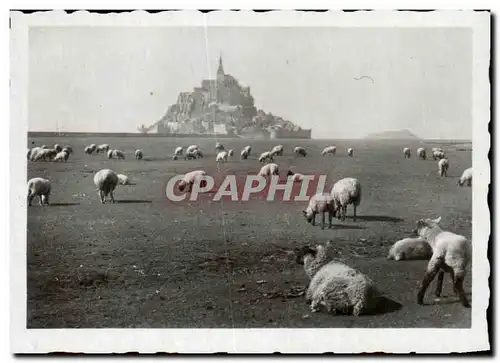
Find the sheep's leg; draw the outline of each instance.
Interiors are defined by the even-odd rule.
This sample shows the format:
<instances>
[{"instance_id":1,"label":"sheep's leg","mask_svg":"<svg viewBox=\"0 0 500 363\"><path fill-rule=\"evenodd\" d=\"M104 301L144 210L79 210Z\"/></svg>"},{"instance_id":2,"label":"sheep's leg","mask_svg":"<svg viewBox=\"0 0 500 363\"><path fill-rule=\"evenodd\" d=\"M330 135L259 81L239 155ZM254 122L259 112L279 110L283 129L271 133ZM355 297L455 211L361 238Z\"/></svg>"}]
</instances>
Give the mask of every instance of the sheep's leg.
<instances>
[{"instance_id":1,"label":"sheep's leg","mask_svg":"<svg viewBox=\"0 0 500 363\"><path fill-rule=\"evenodd\" d=\"M357 207L354 203L353 206L353 220L355 223L356 219L356 211Z\"/></svg>"},{"instance_id":2,"label":"sheep's leg","mask_svg":"<svg viewBox=\"0 0 500 363\"><path fill-rule=\"evenodd\" d=\"M49 199L50 195L48 194L46 195L45 196L45 202L48 206L50 204L49 201Z\"/></svg>"},{"instance_id":3,"label":"sheep's leg","mask_svg":"<svg viewBox=\"0 0 500 363\"><path fill-rule=\"evenodd\" d=\"M460 271L455 273L454 280L454 290L459 293L458 294L460 301L464 307L469 308L471 307L470 303L467 298L464 291L463 286L463 282L465 275L464 271Z\"/></svg>"},{"instance_id":4,"label":"sheep's leg","mask_svg":"<svg viewBox=\"0 0 500 363\"><path fill-rule=\"evenodd\" d=\"M467 184L470 188L472 185L472 180L470 179L467 181Z\"/></svg>"},{"instance_id":5,"label":"sheep's leg","mask_svg":"<svg viewBox=\"0 0 500 363\"><path fill-rule=\"evenodd\" d=\"M32 205L32 201L34 197L34 195L33 194L29 192L28 195L28 206L31 206Z\"/></svg>"},{"instance_id":6,"label":"sheep's leg","mask_svg":"<svg viewBox=\"0 0 500 363\"><path fill-rule=\"evenodd\" d=\"M442 292L442 288L444 276L444 270L440 270L438 274L437 281L436 285L435 294L436 297L440 297Z\"/></svg>"},{"instance_id":7,"label":"sheep's leg","mask_svg":"<svg viewBox=\"0 0 500 363\"><path fill-rule=\"evenodd\" d=\"M342 221L345 221L347 212L347 206L348 205L342 207Z\"/></svg>"},{"instance_id":8,"label":"sheep's leg","mask_svg":"<svg viewBox=\"0 0 500 363\"><path fill-rule=\"evenodd\" d=\"M110 198L113 204L114 203L115 203L113 192L114 191L110 191Z\"/></svg>"},{"instance_id":9,"label":"sheep's leg","mask_svg":"<svg viewBox=\"0 0 500 363\"><path fill-rule=\"evenodd\" d=\"M98 195L102 204L105 204L105 199L104 194L102 190L98 190Z\"/></svg>"},{"instance_id":10,"label":"sheep's leg","mask_svg":"<svg viewBox=\"0 0 500 363\"><path fill-rule=\"evenodd\" d=\"M322 212L321 215L322 216L321 221L321 229L324 229L325 223L325 212Z\"/></svg>"},{"instance_id":11,"label":"sheep's leg","mask_svg":"<svg viewBox=\"0 0 500 363\"><path fill-rule=\"evenodd\" d=\"M428 264L426 272L422 281L421 287L418 293L417 298L417 303L423 306L423 298L429 285L436 276L440 269L443 263L442 258L431 258Z\"/></svg>"},{"instance_id":12,"label":"sheep's leg","mask_svg":"<svg viewBox=\"0 0 500 363\"><path fill-rule=\"evenodd\" d=\"M329 228L332 228L332 221L334 214L333 210L330 210L328 213Z\"/></svg>"},{"instance_id":13,"label":"sheep's leg","mask_svg":"<svg viewBox=\"0 0 500 363\"><path fill-rule=\"evenodd\" d=\"M40 206L43 206L43 201L41 193L39 196L39 202Z\"/></svg>"},{"instance_id":14,"label":"sheep's leg","mask_svg":"<svg viewBox=\"0 0 500 363\"><path fill-rule=\"evenodd\" d=\"M315 226L316 213L314 211L313 213L311 223L312 226Z\"/></svg>"}]
</instances>

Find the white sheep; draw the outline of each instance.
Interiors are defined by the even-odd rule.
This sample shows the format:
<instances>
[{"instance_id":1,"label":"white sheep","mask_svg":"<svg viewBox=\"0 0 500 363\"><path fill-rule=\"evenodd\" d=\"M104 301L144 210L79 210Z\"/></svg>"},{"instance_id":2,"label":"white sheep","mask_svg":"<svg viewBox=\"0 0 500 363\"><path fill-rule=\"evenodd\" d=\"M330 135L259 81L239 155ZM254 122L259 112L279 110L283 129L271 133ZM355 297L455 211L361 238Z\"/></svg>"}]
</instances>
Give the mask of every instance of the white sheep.
<instances>
[{"instance_id":1,"label":"white sheep","mask_svg":"<svg viewBox=\"0 0 500 363\"><path fill-rule=\"evenodd\" d=\"M361 184L357 179L353 178L345 178L336 182L332 188L331 192L335 205L335 209L338 214L338 218L344 221L346 217L347 207L349 204L353 204L353 221L356 221L356 212L357 208L360 204L361 200Z\"/></svg>"},{"instance_id":2,"label":"white sheep","mask_svg":"<svg viewBox=\"0 0 500 363\"><path fill-rule=\"evenodd\" d=\"M28 154L28 158L30 161L34 161L38 153L42 151L43 149L40 147L34 147L30 149Z\"/></svg>"},{"instance_id":3,"label":"white sheep","mask_svg":"<svg viewBox=\"0 0 500 363\"><path fill-rule=\"evenodd\" d=\"M62 161L67 162L68 156L69 158L69 153L68 153L65 148L64 150L56 154L56 155L53 160L53 161L57 162L58 161Z\"/></svg>"},{"instance_id":4,"label":"white sheep","mask_svg":"<svg viewBox=\"0 0 500 363\"><path fill-rule=\"evenodd\" d=\"M262 167L257 175L260 176L265 177L269 177L273 175L279 175L279 169L277 164L273 163L268 163L270 164L267 164Z\"/></svg>"},{"instance_id":5,"label":"white sheep","mask_svg":"<svg viewBox=\"0 0 500 363\"><path fill-rule=\"evenodd\" d=\"M309 224L310 222L312 226L315 226L315 219L316 215L320 213L322 217L321 220L321 229L324 229L325 221L325 214L328 213L329 228L333 227L332 226L332 220L335 214L335 209L332 195L328 193L319 193L313 196L312 196L305 210L301 211Z\"/></svg>"},{"instance_id":6,"label":"white sheep","mask_svg":"<svg viewBox=\"0 0 500 363\"><path fill-rule=\"evenodd\" d=\"M469 187L473 186L472 185L472 179L473 173L472 166L464 171L462 175L459 179L457 183L458 185L462 187L462 186L466 185Z\"/></svg>"},{"instance_id":7,"label":"white sheep","mask_svg":"<svg viewBox=\"0 0 500 363\"><path fill-rule=\"evenodd\" d=\"M246 160L248 158L249 154L247 149L243 149L240 154L242 160Z\"/></svg>"},{"instance_id":8,"label":"white sheep","mask_svg":"<svg viewBox=\"0 0 500 363\"><path fill-rule=\"evenodd\" d=\"M348 148L347 151L348 156L353 157L353 148Z\"/></svg>"},{"instance_id":9,"label":"white sheep","mask_svg":"<svg viewBox=\"0 0 500 363\"><path fill-rule=\"evenodd\" d=\"M307 154L306 150L304 149L306 148L300 147L295 147L294 149L294 153L301 156L305 157Z\"/></svg>"},{"instance_id":10,"label":"white sheep","mask_svg":"<svg viewBox=\"0 0 500 363\"><path fill-rule=\"evenodd\" d=\"M275 146L274 146L270 153L274 156L275 155L279 156L283 156L284 145L277 145Z\"/></svg>"},{"instance_id":11,"label":"white sheep","mask_svg":"<svg viewBox=\"0 0 500 363\"><path fill-rule=\"evenodd\" d=\"M228 160L228 152L224 151L222 151L218 153L216 157L216 162L227 162Z\"/></svg>"},{"instance_id":12,"label":"white sheep","mask_svg":"<svg viewBox=\"0 0 500 363\"><path fill-rule=\"evenodd\" d=\"M230 149L228 152L228 156L233 156L234 154L234 149Z\"/></svg>"},{"instance_id":13,"label":"white sheep","mask_svg":"<svg viewBox=\"0 0 500 363\"><path fill-rule=\"evenodd\" d=\"M327 312L334 314L338 312L351 313L356 316L369 313L377 307L381 295L373 281L361 272L339 261L332 259L329 255L329 251L331 247L331 241L327 241L326 245L306 246L296 250L296 263L303 265L310 282L305 294L306 301L310 306L312 312L319 312L321 306L325 307Z\"/></svg>"},{"instance_id":14,"label":"white sheep","mask_svg":"<svg viewBox=\"0 0 500 363\"><path fill-rule=\"evenodd\" d=\"M98 194L102 204L105 204L105 199L109 193L112 203L115 203L113 192L118 184L119 180L117 174L113 171L109 169L102 169L94 175L94 179L93 180L98 192Z\"/></svg>"},{"instance_id":15,"label":"white sheep","mask_svg":"<svg viewBox=\"0 0 500 363\"><path fill-rule=\"evenodd\" d=\"M130 180L129 179L126 175L122 174L117 174L118 179L118 183L122 185L128 185L130 184Z\"/></svg>"},{"instance_id":16,"label":"white sheep","mask_svg":"<svg viewBox=\"0 0 500 363\"><path fill-rule=\"evenodd\" d=\"M143 156L143 151L139 149L137 149L134 154L136 159L138 160L142 160Z\"/></svg>"},{"instance_id":17,"label":"white sheep","mask_svg":"<svg viewBox=\"0 0 500 363\"><path fill-rule=\"evenodd\" d=\"M325 147L321 153L322 156L327 155L335 155L336 153L336 146L327 146L329 147Z\"/></svg>"},{"instance_id":18,"label":"white sheep","mask_svg":"<svg viewBox=\"0 0 500 363\"><path fill-rule=\"evenodd\" d=\"M62 151L62 147L58 144L54 144L53 150L54 148L58 153Z\"/></svg>"},{"instance_id":19,"label":"white sheep","mask_svg":"<svg viewBox=\"0 0 500 363\"><path fill-rule=\"evenodd\" d=\"M114 150L109 150L107 154L108 159L114 158L117 159L125 159L125 155L124 155L123 151L116 149L112 149Z\"/></svg>"},{"instance_id":20,"label":"white sheep","mask_svg":"<svg viewBox=\"0 0 500 363\"><path fill-rule=\"evenodd\" d=\"M221 143L217 142L215 148L215 149L217 152L224 151L225 149L223 145Z\"/></svg>"},{"instance_id":21,"label":"white sheep","mask_svg":"<svg viewBox=\"0 0 500 363\"><path fill-rule=\"evenodd\" d=\"M410 158L411 156L411 149L407 147L406 146L403 150L404 158Z\"/></svg>"},{"instance_id":22,"label":"white sheep","mask_svg":"<svg viewBox=\"0 0 500 363\"><path fill-rule=\"evenodd\" d=\"M69 155L73 153L73 149L69 146L64 146L62 150L62 151L66 151L68 154Z\"/></svg>"},{"instance_id":23,"label":"white sheep","mask_svg":"<svg viewBox=\"0 0 500 363\"><path fill-rule=\"evenodd\" d=\"M246 146L242 149L247 151L247 156L250 156L251 152L251 146L249 145Z\"/></svg>"},{"instance_id":24,"label":"white sheep","mask_svg":"<svg viewBox=\"0 0 500 363\"><path fill-rule=\"evenodd\" d=\"M202 170L197 170L186 173L181 181L179 182L178 187L182 193L185 189L187 193L192 191L193 184L199 180L202 177L206 175L206 172ZM200 187L205 187L207 182L205 181L207 180L200 180Z\"/></svg>"},{"instance_id":25,"label":"white sheep","mask_svg":"<svg viewBox=\"0 0 500 363\"><path fill-rule=\"evenodd\" d=\"M103 152L107 153L110 148L110 145L108 144L102 144L98 146L97 146L95 151L97 152L95 153Z\"/></svg>"},{"instance_id":26,"label":"white sheep","mask_svg":"<svg viewBox=\"0 0 500 363\"><path fill-rule=\"evenodd\" d=\"M445 155L443 151L433 151L433 159L436 160L440 160L445 158Z\"/></svg>"},{"instance_id":27,"label":"white sheep","mask_svg":"<svg viewBox=\"0 0 500 363\"><path fill-rule=\"evenodd\" d=\"M426 160L426 152L425 148L422 147L417 149L417 154L419 158L419 159L424 160Z\"/></svg>"},{"instance_id":28,"label":"white sheep","mask_svg":"<svg viewBox=\"0 0 500 363\"><path fill-rule=\"evenodd\" d=\"M40 149L33 158L34 161L38 161L40 160L47 161L47 159L49 160L53 160L57 154L57 151L53 149Z\"/></svg>"},{"instance_id":29,"label":"white sheep","mask_svg":"<svg viewBox=\"0 0 500 363\"><path fill-rule=\"evenodd\" d=\"M190 145L188 148L187 146L186 153L191 152L197 149L199 149L199 146L197 145Z\"/></svg>"},{"instance_id":30,"label":"white sheep","mask_svg":"<svg viewBox=\"0 0 500 363\"><path fill-rule=\"evenodd\" d=\"M432 250L431 246L427 243L425 239L418 237L420 238L405 238L398 241L393 244L388 253L387 259L392 260L398 261L405 260L418 260L422 259L429 260L432 255Z\"/></svg>"},{"instance_id":31,"label":"white sheep","mask_svg":"<svg viewBox=\"0 0 500 363\"><path fill-rule=\"evenodd\" d=\"M444 159L439 160L438 165L438 171L440 176L443 177L447 177L448 167L449 169L449 163L448 159L444 158Z\"/></svg>"},{"instance_id":32,"label":"white sheep","mask_svg":"<svg viewBox=\"0 0 500 363\"><path fill-rule=\"evenodd\" d=\"M187 160L202 158L203 158L203 154L202 153L199 149L196 149L192 150L186 151L184 159Z\"/></svg>"},{"instance_id":33,"label":"white sheep","mask_svg":"<svg viewBox=\"0 0 500 363\"><path fill-rule=\"evenodd\" d=\"M272 152L267 151L265 152L264 152L260 155L258 160L262 163L262 162L269 161L273 162L274 161L273 157Z\"/></svg>"},{"instance_id":34,"label":"white sheep","mask_svg":"<svg viewBox=\"0 0 500 363\"><path fill-rule=\"evenodd\" d=\"M183 147L177 147L174 152L174 156L182 156L183 152Z\"/></svg>"},{"instance_id":35,"label":"white sheep","mask_svg":"<svg viewBox=\"0 0 500 363\"><path fill-rule=\"evenodd\" d=\"M304 175L300 173L293 173L290 169L287 174L287 177L293 176L292 177L293 182L298 182L303 180L304 179Z\"/></svg>"},{"instance_id":36,"label":"white sheep","mask_svg":"<svg viewBox=\"0 0 500 363\"><path fill-rule=\"evenodd\" d=\"M458 295L463 306L469 308L470 304L465 294L463 287L463 281L466 275L466 270L472 258L472 247L470 242L463 236L447 231L442 230L439 225L441 216L433 220L429 219L420 219L414 232L427 241L431 247L433 252L428 264L422 283L417 296L417 303L423 306L423 301L427 288L434 278L438 275L438 279L435 292L436 297L440 297L442 290L442 286L445 272L451 273L454 292Z\"/></svg>"},{"instance_id":37,"label":"white sheep","mask_svg":"<svg viewBox=\"0 0 500 363\"><path fill-rule=\"evenodd\" d=\"M91 146L86 146L84 149L84 153L86 154L90 154L89 155L93 153L93 150L89 147Z\"/></svg>"},{"instance_id":38,"label":"white sheep","mask_svg":"<svg viewBox=\"0 0 500 363\"><path fill-rule=\"evenodd\" d=\"M40 177L36 177L29 180L27 184L28 190L28 206L32 206L32 201L35 196L39 196L40 200L40 205L46 204L49 205L49 198L51 191L51 184L49 180Z\"/></svg>"}]
</instances>

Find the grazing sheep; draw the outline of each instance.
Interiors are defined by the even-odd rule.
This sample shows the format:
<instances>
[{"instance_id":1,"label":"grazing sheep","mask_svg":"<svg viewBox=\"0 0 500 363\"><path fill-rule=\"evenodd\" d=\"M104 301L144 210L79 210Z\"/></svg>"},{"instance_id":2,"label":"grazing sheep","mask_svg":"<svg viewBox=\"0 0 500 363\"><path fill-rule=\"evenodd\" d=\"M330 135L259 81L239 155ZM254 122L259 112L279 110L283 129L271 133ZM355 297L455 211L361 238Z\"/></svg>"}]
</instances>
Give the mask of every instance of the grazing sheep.
<instances>
[{"instance_id":1,"label":"grazing sheep","mask_svg":"<svg viewBox=\"0 0 500 363\"><path fill-rule=\"evenodd\" d=\"M387 259L392 260L398 261L405 260L420 260L422 259L429 260L432 255L432 250L431 246L427 243L425 239L418 237L420 238L405 238L394 243L390 249L388 254Z\"/></svg>"},{"instance_id":2,"label":"grazing sheep","mask_svg":"<svg viewBox=\"0 0 500 363\"><path fill-rule=\"evenodd\" d=\"M84 149L84 153L86 154L90 154L89 155L93 153L94 150L89 146L86 146ZM108 154L109 156L109 151Z\"/></svg>"},{"instance_id":3,"label":"grazing sheep","mask_svg":"<svg viewBox=\"0 0 500 363\"><path fill-rule=\"evenodd\" d=\"M234 154L234 149L230 149L228 152L228 156L233 156Z\"/></svg>"},{"instance_id":4,"label":"grazing sheep","mask_svg":"<svg viewBox=\"0 0 500 363\"><path fill-rule=\"evenodd\" d=\"M96 187L102 204L105 204L105 198L110 194L110 200L115 203L113 192L118 184L119 180L117 174L113 171L109 169L102 169L94 175L94 179L93 180Z\"/></svg>"},{"instance_id":5,"label":"grazing sheep","mask_svg":"<svg viewBox=\"0 0 500 363\"><path fill-rule=\"evenodd\" d=\"M462 175L458 181L457 184L462 187L462 186L466 185L469 187L473 186L472 185L472 177L473 175L472 166L464 171Z\"/></svg>"},{"instance_id":6,"label":"grazing sheep","mask_svg":"<svg viewBox=\"0 0 500 363\"><path fill-rule=\"evenodd\" d=\"M187 160L202 158L203 158L203 155L199 149L193 149L195 150L186 151L184 159Z\"/></svg>"},{"instance_id":7,"label":"grazing sheep","mask_svg":"<svg viewBox=\"0 0 500 363\"><path fill-rule=\"evenodd\" d=\"M361 184L357 179L353 178L345 178L336 182L333 187L331 193L334 201L335 209L338 214L338 218L344 221L346 217L347 207L349 204L353 204L353 221L356 221L356 210L359 205L361 201Z\"/></svg>"},{"instance_id":8,"label":"grazing sheep","mask_svg":"<svg viewBox=\"0 0 500 363\"><path fill-rule=\"evenodd\" d=\"M436 160L440 160L445 158L445 155L443 151L433 151L433 159Z\"/></svg>"},{"instance_id":9,"label":"grazing sheep","mask_svg":"<svg viewBox=\"0 0 500 363\"><path fill-rule=\"evenodd\" d=\"M335 215L335 209L332 195L328 193L319 193L313 196L312 196L306 209L302 211L302 212L309 224L310 222L312 226L315 226L315 220L316 214L321 213L322 218L321 221L321 229L324 229L325 219L325 214L328 213L329 228L333 227L332 226L332 220Z\"/></svg>"},{"instance_id":10,"label":"grazing sheep","mask_svg":"<svg viewBox=\"0 0 500 363\"><path fill-rule=\"evenodd\" d=\"M64 147L63 145L63 150L66 149L71 155L73 152L73 150L71 146L69 145L65 145Z\"/></svg>"},{"instance_id":11,"label":"grazing sheep","mask_svg":"<svg viewBox=\"0 0 500 363\"><path fill-rule=\"evenodd\" d=\"M62 151L62 147L58 144L55 144L53 148L54 149L55 149L57 153L61 152Z\"/></svg>"},{"instance_id":12,"label":"grazing sheep","mask_svg":"<svg viewBox=\"0 0 500 363\"><path fill-rule=\"evenodd\" d=\"M117 174L118 179L118 183L122 185L128 185L130 184L130 180L129 179L126 175L122 174Z\"/></svg>"},{"instance_id":13,"label":"grazing sheep","mask_svg":"<svg viewBox=\"0 0 500 363\"><path fill-rule=\"evenodd\" d=\"M177 147L174 152L174 155L178 156L182 156L183 152L183 148L181 147Z\"/></svg>"},{"instance_id":14,"label":"grazing sheep","mask_svg":"<svg viewBox=\"0 0 500 363\"><path fill-rule=\"evenodd\" d=\"M186 173L183 179L179 182L178 187L181 192L182 192L186 189L186 192L191 192L194 182L198 181L200 178L206 175L206 172L201 170L197 170ZM201 180L200 183L200 187L205 187L207 182L205 181L207 180Z\"/></svg>"},{"instance_id":15,"label":"grazing sheep","mask_svg":"<svg viewBox=\"0 0 500 363\"><path fill-rule=\"evenodd\" d=\"M314 247L306 246L296 250L296 262L304 267L306 274L310 280L310 282L305 294L307 304L310 304L311 312L319 312L321 305L325 307L328 313L336 314L338 312L351 313L357 316L370 312L376 308L381 295L371 279L359 271L339 261L332 259L329 255L329 251L331 247L331 241L327 241L326 246L320 245L319 244Z\"/></svg>"},{"instance_id":16,"label":"grazing sheep","mask_svg":"<svg viewBox=\"0 0 500 363\"><path fill-rule=\"evenodd\" d=\"M53 160L57 154L57 151L53 149L42 149L37 152L33 159L35 161L44 160L42 161Z\"/></svg>"},{"instance_id":17,"label":"grazing sheep","mask_svg":"<svg viewBox=\"0 0 500 363\"><path fill-rule=\"evenodd\" d=\"M353 148L348 148L347 151L348 156L353 157Z\"/></svg>"},{"instance_id":18,"label":"grazing sheep","mask_svg":"<svg viewBox=\"0 0 500 363\"><path fill-rule=\"evenodd\" d=\"M191 145L186 149L186 153L192 152L193 151L200 148L199 147L198 145Z\"/></svg>"},{"instance_id":19,"label":"grazing sheep","mask_svg":"<svg viewBox=\"0 0 500 363\"><path fill-rule=\"evenodd\" d=\"M321 153L322 156L327 155L335 155L336 153L336 146L329 146L325 148L324 148L322 152Z\"/></svg>"},{"instance_id":20,"label":"grazing sheep","mask_svg":"<svg viewBox=\"0 0 500 363\"><path fill-rule=\"evenodd\" d=\"M404 158L410 158L411 156L411 149L407 147L406 146L403 150Z\"/></svg>"},{"instance_id":21,"label":"grazing sheep","mask_svg":"<svg viewBox=\"0 0 500 363\"><path fill-rule=\"evenodd\" d=\"M28 158L30 161L34 161L38 153L42 151L43 149L40 147L33 147L33 148L29 150L28 154Z\"/></svg>"},{"instance_id":22,"label":"grazing sheep","mask_svg":"<svg viewBox=\"0 0 500 363\"><path fill-rule=\"evenodd\" d=\"M249 145L246 146L242 149L247 151L247 156L250 156L251 152L251 146Z\"/></svg>"},{"instance_id":23,"label":"grazing sheep","mask_svg":"<svg viewBox=\"0 0 500 363\"><path fill-rule=\"evenodd\" d=\"M283 156L283 154L284 146L282 145L276 145L278 146L274 146L270 153L274 156L274 155L279 156Z\"/></svg>"},{"instance_id":24,"label":"grazing sheep","mask_svg":"<svg viewBox=\"0 0 500 363\"><path fill-rule=\"evenodd\" d=\"M294 153L301 156L305 157L307 154L306 150L304 149L306 148L300 147L295 147L294 149Z\"/></svg>"},{"instance_id":25,"label":"grazing sheep","mask_svg":"<svg viewBox=\"0 0 500 363\"><path fill-rule=\"evenodd\" d=\"M28 206L32 206L32 201L35 196L39 196L40 200L40 205L46 204L49 205L49 198L51 191L51 185L49 180L40 177L36 177L29 180L27 184L28 190Z\"/></svg>"},{"instance_id":26,"label":"grazing sheep","mask_svg":"<svg viewBox=\"0 0 500 363\"><path fill-rule=\"evenodd\" d=\"M110 148L109 144L102 144L98 146L97 146L95 151L97 152L95 153L103 152L107 153Z\"/></svg>"},{"instance_id":27,"label":"grazing sheep","mask_svg":"<svg viewBox=\"0 0 500 363\"><path fill-rule=\"evenodd\" d=\"M269 177L273 175L279 175L279 169L277 164L273 163L268 163L270 164L267 164L262 167L257 175L260 176L265 177Z\"/></svg>"},{"instance_id":28,"label":"grazing sheep","mask_svg":"<svg viewBox=\"0 0 500 363\"><path fill-rule=\"evenodd\" d=\"M172 160L178 160L178 158L179 156L175 154L174 156L173 154Z\"/></svg>"},{"instance_id":29,"label":"grazing sheep","mask_svg":"<svg viewBox=\"0 0 500 363\"><path fill-rule=\"evenodd\" d=\"M266 151L261 154L258 160L262 163L263 162L267 161L267 160L272 162L274 161L273 157L272 152Z\"/></svg>"},{"instance_id":30,"label":"grazing sheep","mask_svg":"<svg viewBox=\"0 0 500 363\"><path fill-rule=\"evenodd\" d=\"M143 156L143 151L139 149L137 149L134 154L136 159L138 160L142 160Z\"/></svg>"},{"instance_id":31,"label":"grazing sheep","mask_svg":"<svg viewBox=\"0 0 500 363\"><path fill-rule=\"evenodd\" d=\"M57 162L58 161L62 161L67 162L68 156L69 158L69 153L66 151L64 150L58 153L57 153L53 160L53 161Z\"/></svg>"},{"instance_id":32,"label":"grazing sheep","mask_svg":"<svg viewBox=\"0 0 500 363\"><path fill-rule=\"evenodd\" d=\"M221 143L217 142L215 148L216 151L219 152L224 151L225 149L223 145Z\"/></svg>"},{"instance_id":33,"label":"grazing sheep","mask_svg":"<svg viewBox=\"0 0 500 363\"><path fill-rule=\"evenodd\" d=\"M125 155L124 155L123 151L116 149L112 149L114 150L109 150L107 154L108 159L114 158L115 159L125 159Z\"/></svg>"},{"instance_id":34,"label":"grazing sheep","mask_svg":"<svg viewBox=\"0 0 500 363\"><path fill-rule=\"evenodd\" d=\"M293 173L293 172L289 170L287 174L287 177L292 176L293 183L294 182L302 181L304 177L304 175L299 173Z\"/></svg>"},{"instance_id":35,"label":"grazing sheep","mask_svg":"<svg viewBox=\"0 0 500 363\"><path fill-rule=\"evenodd\" d=\"M218 153L216 157L216 162L227 162L228 160L228 152L224 151L222 151Z\"/></svg>"},{"instance_id":36,"label":"grazing sheep","mask_svg":"<svg viewBox=\"0 0 500 363\"><path fill-rule=\"evenodd\" d=\"M433 148L430 150L434 153L435 152L443 152L445 151L441 148L433 147L435 148Z\"/></svg>"},{"instance_id":37,"label":"grazing sheep","mask_svg":"<svg viewBox=\"0 0 500 363\"><path fill-rule=\"evenodd\" d=\"M443 177L447 177L448 167L449 169L449 163L448 159L440 159L438 163L438 171L440 176Z\"/></svg>"},{"instance_id":38,"label":"grazing sheep","mask_svg":"<svg viewBox=\"0 0 500 363\"><path fill-rule=\"evenodd\" d=\"M248 158L249 154L247 149L243 149L240 154L242 160L246 160Z\"/></svg>"},{"instance_id":39,"label":"grazing sheep","mask_svg":"<svg viewBox=\"0 0 500 363\"><path fill-rule=\"evenodd\" d=\"M429 219L420 219L414 232L427 241L431 247L433 252L417 296L417 303L423 306L423 301L427 288L434 278L438 275L438 279L435 292L436 297L440 297L442 290L442 286L445 272L450 273L453 281L453 286L454 292L458 295L463 306L469 308L470 304L465 294L463 287L463 281L466 275L466 269L470 262L472 257L472 247L470 242L463 236L447 231L442 230L439 225L441 216L433 220Z\"/></svg>"},{"instance_id":40,"label":"grazing sheep","mask_svg":"<svg viewBox=\"0 0 500 363\"><path fill-rule=\"evenodd\" d=\"M417 149L417 154L419 158L419 159L424 160L426 160L426 152L425 148L421 148L423 147Z\"/></svg>"}]
</instances>

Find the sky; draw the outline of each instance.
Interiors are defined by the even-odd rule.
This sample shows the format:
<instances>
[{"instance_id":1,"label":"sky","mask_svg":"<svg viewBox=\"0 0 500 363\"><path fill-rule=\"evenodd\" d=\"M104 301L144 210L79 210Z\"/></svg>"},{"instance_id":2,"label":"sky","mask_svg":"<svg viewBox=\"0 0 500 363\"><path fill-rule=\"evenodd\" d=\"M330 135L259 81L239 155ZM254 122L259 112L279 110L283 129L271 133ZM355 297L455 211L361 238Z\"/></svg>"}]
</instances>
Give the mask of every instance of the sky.
<instances>
[{"instance_id":1,"label":"sky","mask_svg":"<svg viewBox=\"0 0 500 363\"><path fill-rule=\"evenodd\" d=\"M176 100L179 92L187 92L201 85L201 80L215 77L219 54L222 54L225 72L234 76L242 85L250 86L256 107L287 119L304 128L312 128L312 138L361 138L370 133L407 129L422 138L472 139L472 30L464 28L353 28L328 27L308 28L280 27L271 28L253 27L90 27L32 27L29 31L29 91L28 114L30 131L136 132L139 124L150 125L161 118Z\"/></svg>"}]
</instances>

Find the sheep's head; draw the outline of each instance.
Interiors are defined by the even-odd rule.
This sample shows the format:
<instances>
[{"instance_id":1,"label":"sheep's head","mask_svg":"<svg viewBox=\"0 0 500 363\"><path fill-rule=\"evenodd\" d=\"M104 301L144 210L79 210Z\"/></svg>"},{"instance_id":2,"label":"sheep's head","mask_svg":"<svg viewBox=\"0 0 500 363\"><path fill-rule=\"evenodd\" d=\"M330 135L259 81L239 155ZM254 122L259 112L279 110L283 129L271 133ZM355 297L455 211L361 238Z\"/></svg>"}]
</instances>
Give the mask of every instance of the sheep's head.
<instances>
[{"instance_id":1,"label":"sheep's head","mask_svg":"<svg viewBox=\"0 0 500 363\"><path fill-rule=\"evenodd\" d=\"M179 191L183 192L186 187L187 183L186 181L182 180L181 180L178 185Z\"/></svg>"},{"instance_id":2,"label":"sheep's head","mask_svg":"<svg viewBox=\"0 0 500 363\"><path fill-rule=\"evenodd\" d=\"M308 255L310 255L315 258L317 252L316 248L309 246L303 246L303 247L295 249L296 257L296 263L302 265L304 264L304 257Z\"/></svg>"},{"instance_id":3,"label":"sheep's head","mask_svg":"<svg viewBox=\"0 0 500 363\"><path fill-rule=\"evenodd\" d=\"M287 176L293 176L294 174L290 169L287 173Z\"/></svg>"},{"instance_id":4,"label":"sheep's head","mask_svg":"<svg viewBox=\"0 0 500 363\"><path fill-rule=\"evenodd\" d=\"M416 227L413 232L417 235L424 238L428 235L431 229L439 224L441 220L441 217L439 217L435 219L421 219L417 221L416 226Z\"/></svg>"},{"instance_id":5,"label":"sheep's head","mask_svg":"<svg viewBox=\"0 0 500 363\"><path fill-rule=\"evenodd\" d=\"M306 208L306 209L302 211L302 212L308 223L311 223L313 221L314 215L314 214L311 208L309 207Z\"/></svg>"}]
</instances>

